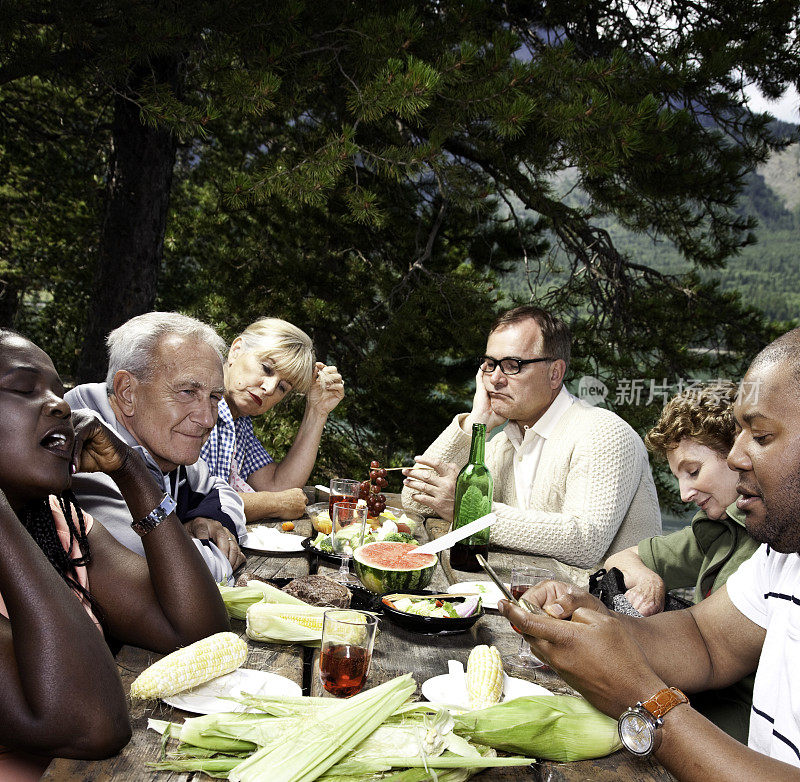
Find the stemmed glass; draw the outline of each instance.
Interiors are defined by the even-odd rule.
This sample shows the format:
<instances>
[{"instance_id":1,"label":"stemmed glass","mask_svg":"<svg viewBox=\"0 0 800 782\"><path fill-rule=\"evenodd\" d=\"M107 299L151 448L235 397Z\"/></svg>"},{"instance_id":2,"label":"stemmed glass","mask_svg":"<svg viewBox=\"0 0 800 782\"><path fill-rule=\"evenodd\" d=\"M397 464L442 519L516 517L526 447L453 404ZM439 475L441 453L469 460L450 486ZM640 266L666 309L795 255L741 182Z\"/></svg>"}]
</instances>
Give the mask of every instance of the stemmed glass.
<instances>
[{"instance_id":1,"label":"stemmed glass","mask_svg":"<svg viewBox=\"0 0 800 782\"><path fill-rule=\"evenodd\" d=\"M528 589L543 581L555 579L556 576L554 572L544 568L526 566L513 568L511 572L511 593L517 599L523 596ZM519 651L514 655L503 658L503 662L510 667L520 670L532 671L544 665L531 651L529 645L522 636ZM520 632L514 627L515 632Z\"/></svg>"},{"instance_id":2,"label":"stemmed glass","mask_svg":"<svg viewBox=\"0 0 800 782\"><path fill-rule=\"evenodd\" d=\"M353 502L339 502L332 506L331 522L332 524L330 538L333 550L340 558L340 568L334 578L338 582L346 585L360 583L349 571L349 564L353 551L362 544L364 535L367 516L367 507Z\"/></svg>"},{"instance_id":3,"label":"stemmed glass","mask_svg":"<svg viewBox=\"0 0 800 782\"><path fill-rule=\"evenodd\" d=\"M355 480L349 479L335 478L330 480L329 511L329 516L333 519L333 507L336 503L347 502L356 503L359 497L360 482Z\"/></svg>"}]
</instances>

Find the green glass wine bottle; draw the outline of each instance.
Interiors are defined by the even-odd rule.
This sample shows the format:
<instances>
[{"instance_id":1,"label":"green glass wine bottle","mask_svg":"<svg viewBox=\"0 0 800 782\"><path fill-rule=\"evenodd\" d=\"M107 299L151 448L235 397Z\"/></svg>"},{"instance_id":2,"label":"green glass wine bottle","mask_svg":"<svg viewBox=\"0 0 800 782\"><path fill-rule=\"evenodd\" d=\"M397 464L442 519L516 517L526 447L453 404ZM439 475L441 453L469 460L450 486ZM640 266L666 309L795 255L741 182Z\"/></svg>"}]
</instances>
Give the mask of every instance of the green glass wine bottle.
<instances>
[{"instance_id":1,"label":"green glass wine bottle","mask_svg":"<svg viewBox=\"0 0 800 782\"><path fill-rule=\"evenodd\" d=\"M492 477L484 461L486 430L485 424L475 423L472 428L472 437L469 462L460 472L456 481L453 524L454 530L491 512L493 493L493 482ZM490 528L486 529L454 544L450 550L450 564L452 568L473 572L482 571L475 555L481 554L488 559Z\"/></svg>"}]
</instances>

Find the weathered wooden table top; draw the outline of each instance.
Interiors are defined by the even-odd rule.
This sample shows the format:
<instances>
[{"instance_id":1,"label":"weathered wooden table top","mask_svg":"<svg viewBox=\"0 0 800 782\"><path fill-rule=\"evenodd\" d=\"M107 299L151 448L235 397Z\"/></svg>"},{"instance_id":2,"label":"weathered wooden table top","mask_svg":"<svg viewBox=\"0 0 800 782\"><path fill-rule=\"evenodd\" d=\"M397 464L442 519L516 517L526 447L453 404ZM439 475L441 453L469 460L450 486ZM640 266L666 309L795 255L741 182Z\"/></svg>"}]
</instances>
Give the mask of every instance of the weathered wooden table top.
<instances>
[{"instance_id":1,"label":"weathered wooden table top","mask_svg":"<svg viewBox=\"0 0 800 782\"><path fill-rule=\"evenodd\" d=\"M466 664L470 650L478 643L495 644L502 655L515 653L519 645L519 637L497 611L487 610L485 616L468 632L442 636L428 636L409 632L382 618L367 685L373 686L403 673L411 671L419 687L428 678L447 672L447 661L454 658ZM80 761L55 758L42 778L51 782L102 782L109 780L176 782L198 781L209 778L199 773L154 772L145 765L159 759L161 736L147 728L147 718L180 721L191 714L159 702L149 701L129 704L134 737L124 750L115 757L102 761ZM565 763L543 761L528 767L488 769L474 776L476 780L525 780L555 782L580 782L584 780L644 782L668 782L674 778L654 760L635 759L626 752L620 751L599 760ZM244 667L271 671L284 676L304 687L304 693L330 697L321 687L318 674L318 651L297 645L268 644L247 640L251 649ZM247 569L265 578L294 578L314 571L331 572L336 569L304 554L248 557ZM513 564L529 564L555 567L560 575L580 584L586 573L542 557L535 557L515 552L491 550L490 561L500 576L507 581ZM124 647L116 659L126 691L136 676L160 656L134 647ZM446 551L441 557L431 588L442 590L459 581L488 580L484 575L451 570ZM531 677L514 671L514 676L531 679L555 692L572 692L552 671L540 669ZM441 520L429 519L417 535L423 542L448 530ZM313 532L308 518L296 522L295 534L306 536ZM232 629L246 639L243 621L232 620ZM388 495L389 504L400 506L399 495Z\"/></svg>"}]
</instances>

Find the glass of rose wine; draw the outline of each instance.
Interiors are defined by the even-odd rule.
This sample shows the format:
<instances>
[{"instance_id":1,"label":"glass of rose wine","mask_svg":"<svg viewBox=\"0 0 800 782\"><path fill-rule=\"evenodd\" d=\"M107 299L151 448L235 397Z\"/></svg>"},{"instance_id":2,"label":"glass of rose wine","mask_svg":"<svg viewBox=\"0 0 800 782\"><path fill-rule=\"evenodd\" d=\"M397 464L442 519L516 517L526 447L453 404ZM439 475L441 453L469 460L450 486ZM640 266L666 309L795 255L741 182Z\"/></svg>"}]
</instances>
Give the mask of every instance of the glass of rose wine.
<instances>
[{"instance_id":1,"label":"glass of rose wine","mask_svg":"<svg viewBox=\"0 0 800 782\"><path fill-rule=\"evenodd\" d=\"M367 506L363 504L359 505L355 502L339 502L333 505L331 515L331 529L330 538L333 551L340 559L340 568L334 578L338 582L345 585L360 583L349 571L349 563L353 553L363 542L367 518Z\"/></svg>"},{"instance_id":2,"label":"glass of rose wine","mask_svg":"<svg viewBox=\"0 0 800 782\"><path fill-rule=\"evenodd\" d=\"M333 520L333 508L334 504L342 502L349 502L356 503L359 497L360 482L355 480L338 478L335 478L330 480L329 511L329 515Z\"/></svg>"},{"instance_id":3,"label":"glass of rose wine","mask_svg":"<svg viewBox=\"0 0 800 782\"><path fill-rule=\"evenodd\" d=\"M554 572L544 568L526 566L512 568L511 575L511 592L515 599L519 600L527 590L545 580L554 580L556 576ZM533 655L528 644L523 637L518 651L515 655L504 657L503 662L513 669L532 671L545 665L538 658ZM512 625L513 630L519 632L516 628Z\"/></svg>"},{"instance_id":4,"label":"glass of rose wine","mask_svg":"<svg viewBox=\"0 0 800 782\"><path fill-rule=\"evenodd\" d=\"M349 697L357 693L362 689L369 671L378 619L374 615L359 611L344 609L332 609L324 613L319 671L322 684L325 689L336 697Z\"/></svg>"}]
</instances>

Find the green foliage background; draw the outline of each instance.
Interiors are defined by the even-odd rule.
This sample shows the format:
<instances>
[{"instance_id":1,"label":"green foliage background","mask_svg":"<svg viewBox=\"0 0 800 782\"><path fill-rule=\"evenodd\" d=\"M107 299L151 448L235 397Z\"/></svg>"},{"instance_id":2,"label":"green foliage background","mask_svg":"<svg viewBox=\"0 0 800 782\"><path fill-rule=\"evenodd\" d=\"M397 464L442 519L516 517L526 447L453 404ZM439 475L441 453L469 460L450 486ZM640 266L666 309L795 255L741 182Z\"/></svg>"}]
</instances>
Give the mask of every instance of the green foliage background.
<instances>
[{"instance_id":1,"label":"green foliage background","mask_svg":"<svg viewBox=\"0 0 800 782\"><path fill-rule=\"evenodd\" d=\"M570 321L576 336L574 372L600 378L737 376L754 353L781 329L751 305L763 300L772 319L793 314L791 239L797 219L753 179L755 169L798 135L747 109L742 88L753 82L770 96L799 81L798 3L775 0L745 7L730 0L694 3L668 0L635 8L625 0L541 3L485 0L353 0L347 3L237 0L166 4L19 0L5 5L0 34L0 321L28 333L50 353L67 379L79 370L83 335L100 301L121 299L132 310L179 309L213 322L228 340L261 314L283 317L310 332L321 359L340 366L348 392L327 428L315 478L331 473L363 474L371 457L395 465L421 450L468 399L488 326L498 310L534 296ZM121 148L120 104L139 110L133 130L167 133L175 149L165 235L142 253L161 262L156 294L102 289L103 272L119 260L103 254L126 188L115 188L113 160ZM290 444L303 402L295 399L260 425L265 440L279 458ZM783 249L763 252L758 266L738 262L767 244L755 245L756 212L786 237ZM618 411L642 432L652 421L652 410L619 404ZM786 270L783 299L759 287L767 270ZM144 155L130 190L145 189L156 172Z\"/></svg>"}]
</instances>

